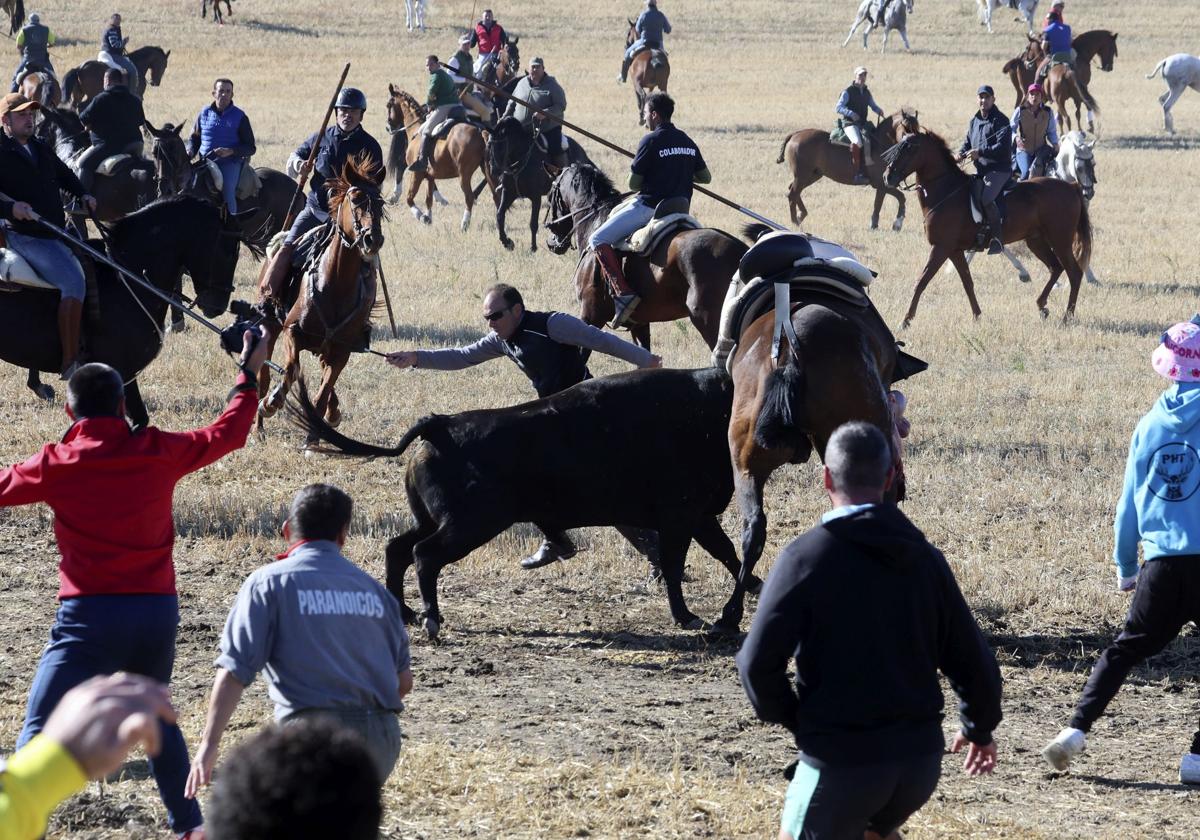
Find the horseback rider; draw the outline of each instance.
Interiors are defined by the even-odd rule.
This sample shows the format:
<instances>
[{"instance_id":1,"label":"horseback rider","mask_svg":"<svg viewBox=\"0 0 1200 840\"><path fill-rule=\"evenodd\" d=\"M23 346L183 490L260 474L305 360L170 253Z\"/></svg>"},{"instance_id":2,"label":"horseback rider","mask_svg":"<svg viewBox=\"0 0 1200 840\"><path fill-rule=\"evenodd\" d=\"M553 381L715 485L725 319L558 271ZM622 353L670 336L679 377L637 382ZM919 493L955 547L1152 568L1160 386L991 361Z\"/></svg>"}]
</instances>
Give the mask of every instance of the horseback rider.
<instances>
[{"instance_id":1,"label":"horseback rider","mask_svg":"<svg viewBox=\"0 0 1200 840\"><path fill-rule=\"evenodd\" d=\"M618 358L642 368L660 368L662 359L639 346L596 328L569 314L554 311L540 312L527 310L520 292L508 284L496 284L485 294L483 316L491 330L486 336L465 347L395 351L387 355L387 361L395 367L450 371L464 369L496 358L509 357L531 381L540 399L557 393L592 377L586 363L592 350ZM547 538L535 554L522 561L523 568L532 569L573 556L577 552L574 544L551 541Z\"/></svg>"},{"instance_id":2,"label":"horseback rider","mask_svg":"<svg viewBox=\"0 0 1200 840\"><path fill-rule=\"evenodd\" d=\"M1072 46L1072 37L1071 28L1062 21L1061 10L1051 10L1047 17L1047 23L1042 32L1042 46L1046 55L1038 69L1035 79L1039 84L1043 83L1051 67L1056 64L1064 64L1075 70L1075 52Z\"/></svg>"},{"instance_id":3,"label":"horseback rider","mask_svg":"<svg viewBox=\"0 0 1200 840\"><path fill-rule=\"evenodd\" d=\"M450 77L458 91L458 97L460 102L475 113L486 123L492 123L493 113L474 92L471 83L459 73L466 73L472 69L472 58L470 52L470 46L472 37L469 33L462 35L459 39L459 49L447 63Z\"/></svg>"},{"instance_id":4,"label":"horseback rider","mask_svg":"<svg viewBox=\"0 0 1200 840\"><path fill-rule=\"evenodd\" d=\"M875 0L868 8L866 16L867 20L877 26L883 26L885 23L886 11L892 0Z\"/></svg>"},{"instance_id":5,"label":"horseback rider","mask_svg":"<svg viewBox=\"0 0 1200 840\"><path fill-rule=\"evenodd\" d=\"M1049 22L1049 17L1051 13L1057 12L1060 21L1062 21L1065 25L1065 19L1063 15L1065 7L1065 3L1064 0L1055 0L1051 5L1051 11L1047 15L1047 22Z\"/></svg>"},{"instance_id":6,"label":"horseback rider","mask_svg":"<svg viewBox=\"0 0 1200 840\"><path fill-rule=\"evenodd\" d=\"M626 82L629 67L637 53L647 49L663 49L663 35L672 33L671 26L666 16L657 7L657 0L645 0L646 9L640 13L634 25L637 39L626 49L619 77L620 84Z\"/></svg>"},{"instance_id":7,"label":"horseback rider","mask_svg":"<svg viewBox=\"0 0 1200 840\"><path fill-rule=\"evenodd\" d=\"M87 208L94 211L96 202L65 163L60 160L52 149L34 137L34 114L41 106L17 93L10 93L0 101L0 122L4 131L0 141L0 217L6 222L3 232L7 245L22 256L44 280L60 290L57 321L61 345L62 377L67 380L77 370L85 280L83 269L68 247L34 221L39 216L60 227L66 226L61 196L63 190L77 196Z\"/></svg>"},{"instance_id":8,"label":"horseback rider","mask_svg":"<svg viewBox=\"0 0 1200 840\"><path fill-rule=\"evenodd\" d=\"M92 99L78 116L91 135L91 146L81 155L76 164L81 182L87 190L91 191L97 167L108 157L127 153L140 158L143 150L142 128L145 118L141 100L130 91L120 70L109 68L105 74L105 90Z\"/></svg>"},{"instance_id":9,"label":"horseback rider","mask_svg":"<svg viewBox=\"0 0 1200 840\"><path fill-rule=\"evenodd\" d=\"M361 127L368 101L359 89L349 87L341 89L335 101L336 124L328 127L322 135L313 134L298 147L288 161L288 171L298 176L311 172L310 190L304 207L298 215L267 269L260 287L260 295L281 306L285 299L297 242L306 233L329 220L328 190L325 185L327 180L339 177L346 159L360 155L366 155L381 184L385 173L383 153L378 142ZM308 160L315 145L318 149L314 163Z\"/></svg>"},{"instance_id":10,"label":"horseback rider","mask_svg":"<svg viewBox=\"0 0 1200 840\"><path fill-rule=\"evenodd\" d=\"M139 73L136 67L126 54L126 47L129 37L123 37L121 27L121 15L114 13L110 19L108 27L102 35L101 41L100 60L112 67L123 71L127 82L132 89L137 89L136 82L139 78Z\"/></svg>"},{"instance_id":11,"label":"horseback rider","mask_svg":"<svg viewBox=\"0 0 1200 840\"><path fill-rule=\"evenodd\" d=\"M867 68L860 66L855 69L854 81L842 92L835 109L839 116L838 123L850 141L851 160L854 173L853 183L857 185L869 183L864 167L871 162L869 152L871 136L868 109L873 110L881 118L885 113L875 101L866 83L868 73Z\"/></svg>"},{"instance_id":12,"label":"horseback rider","mask_svg":"<svg viewBox=\"0 0 1200 840\"><path fill-rule=\"evenodd\" d=\"M49 55L49 48L54 46L56 38L52 31L40 22L40 14L34 13L29 16L29 23L23 27L16 40L16 46L22 53L22 58L13 76L11 92L17 92L20 76L27 71L42 70L55 74Z\"/></svg>"},{"instance_id":13,"label":"horseback rider","mask_svg":"<svg viewBox=\"0 0 1200 840\"><path fill-rule=\"evenodd\" d=\"M502 26L496 22L491 9L485 9L479 22L475 25L471 34L470 47L478 47L478 57L474 65L474 74L477 78L481 78L487 65L496 61L501 47L508 43L508 36Z\"/></svg>"},{"instance_id":14,"label":"horseback rider","mask_svg":"<svg viewBox=\"0 0 1200 840\"><path fill-rule=\"evenodd\" d=\"M614 292L615 314L610 326L615 329L624 324L641 300L626 280L620 259L612 246L639 229L652 219L660 202L675 199L691 200L694 183L707 184L713 179L698 147L690 137L671 123L675 104L668 94L658 91L647 98L642 111L649 132L642 138L630 167L629 188L638 192L636 199L625 204L593 232L589 244Z\"/></svg>"},{"instance_id":15,"label":"horseback rider","mask_svg":"<svg viewBox=\"0 0 1200 840\"><path fill-rule=\"evenodd\" d=\"M1015 160L1022 180L1046 174L1049 164L1057 153L1059 142L1055 119L1050 109L1044 102L1044 94L1041 86L1035 83L1028 86L1025 99L1014 112L1010 123L1015 144Z\"/></svg>"},{"instance_id":16,"label":"horseback rider","mask_svg":"<svg viewBox=\"0 0 1200 840\"><path fill-rule=\"evenodd\" d=\"M1000 253L1003 247L1001 240L1002 224L996 200L1011 177L1011 126L995 106L994 89L989 85L981 85L978 90L979 109L970 122L967 136L959 151L958 160L970 159L975 163L976 174L971 180L971 193L984 214L985 222L977 235L977 248L988 246L988 254Z\"/></svg>"},{"instance_id":17,"label":"horseback rider","mask_svg":"<svg viewBox=\"0 0 1200 840\"><path fill-rule=\"evenodd\" d=\"M423 171L428 168L437 140L432 131L451 116L453 109L461 106L456 88L450 75L440 68L440 63L436 55L428 55L426 63L426 68L430 75L426 102L429 113L421 129L422 142L418 158L408 167L410 171Z\"/></svg>"},{"instance_id":18,"label":"horseback rider","mask_svg":"<svg viewBox=\"0 0 1200 840\"><path fill-rule=\"evenodd\" d=\"M563 145L561 120L567 105L565 93L555 78L545 72L543 58L535 57L530 64L529 73L518 82L504 113L505 117L514 116L533 136L540 134L545 140L547 153L552 166L565 167L567 160ZM541 113L533 110L517 100L522 100L548 113Z\"/></svg>"},{"instance_id":19,"label":"horseback rider","mask_svg":"<svg viewBox=\"0 0 1200 840\"><path fill-rule=\"evenodd\" d=\"M234 83L228 78L219 78L213 84L213 103L202 110L197 117L187 144L188 157L193 160L197 155L205 159L212 159L222 174L222 192L229 214L237 213L237 189L242 170L256 150L255 138L249 119L239 107L233 104Z\"/></svg>"}]
</instances>

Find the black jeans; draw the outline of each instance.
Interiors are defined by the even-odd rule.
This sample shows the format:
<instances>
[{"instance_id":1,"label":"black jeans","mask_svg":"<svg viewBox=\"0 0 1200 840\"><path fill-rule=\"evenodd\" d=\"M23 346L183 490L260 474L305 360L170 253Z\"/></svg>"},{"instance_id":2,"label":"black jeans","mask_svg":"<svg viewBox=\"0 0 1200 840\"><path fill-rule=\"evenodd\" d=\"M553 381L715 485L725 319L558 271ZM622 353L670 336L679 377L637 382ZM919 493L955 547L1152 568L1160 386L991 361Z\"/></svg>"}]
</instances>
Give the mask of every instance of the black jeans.
<instances>
[{"instance_id":1,"label":"black jeans","mask_svg":"<svg viewBox=\"0 0 1200 840\"><path fill-rule=\"evenodd\" d=\"M1145 563L1140 573L1124 628L1118 637L1101 655L1086 684L1069 726L1087 732L1104 711L1133 668L1161 651L1178 636L1184 625L1190 621L1200 621L1200 555L1185 555L1158 558ZM1200 728L1193 736L1191 752L1200 754Z\"/></svg>"}]
</instances>

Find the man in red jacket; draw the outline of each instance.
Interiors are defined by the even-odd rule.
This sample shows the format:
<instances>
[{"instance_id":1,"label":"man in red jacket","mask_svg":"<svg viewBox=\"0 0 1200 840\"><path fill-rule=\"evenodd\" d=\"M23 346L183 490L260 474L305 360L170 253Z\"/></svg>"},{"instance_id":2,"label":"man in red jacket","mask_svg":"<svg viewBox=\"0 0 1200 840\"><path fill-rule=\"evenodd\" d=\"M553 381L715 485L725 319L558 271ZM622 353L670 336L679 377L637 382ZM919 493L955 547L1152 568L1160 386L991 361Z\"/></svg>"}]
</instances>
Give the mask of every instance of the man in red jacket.
<instances>
[{"instance_id":1,"label":"man in red jacket","mask_svg":"<svg viewBox=\"0 0 1200 840\"><path fill-rule=\"evenodd\" d=\"M133 433L126 422L122 377L106 364L84 364L69 381L67 413L74 422L60 443L48 445L24 463L0 471L0 508L45 501L54 512L54 528L60 554L59 609L30 690L24 726L17 744L18 749L40 732L51 712L68 690L96 675L127 671L170 683L179 615L172 555L174 532L172 501L176 482L244 445L256 413L258 372L267 357L267 341L253 342L248 331L239 363L240 373L227 408L210 427L175 434L152 427ZM186 745L178 726L163 724L161 752L149 761L172 828L179 838L203 838L199 804L183 796L190 763Z\"/></svg>"}]
</instances>

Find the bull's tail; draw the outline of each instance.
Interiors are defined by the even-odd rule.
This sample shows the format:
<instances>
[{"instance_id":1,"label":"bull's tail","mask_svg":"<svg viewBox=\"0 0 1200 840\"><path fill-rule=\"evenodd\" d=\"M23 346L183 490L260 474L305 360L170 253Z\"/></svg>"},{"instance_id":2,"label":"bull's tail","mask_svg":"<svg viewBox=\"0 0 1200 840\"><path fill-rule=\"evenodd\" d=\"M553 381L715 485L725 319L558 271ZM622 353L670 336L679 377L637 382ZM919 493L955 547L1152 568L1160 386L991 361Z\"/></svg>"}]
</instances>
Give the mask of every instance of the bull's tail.
<instances>
[{"instance_id":1,"label":"bull's tail","mask_svg":"<svg viewBox=\"0 0 1200 840\"><path fill-rule=\"evenodd\" d=\"M1073 248L1073 254L1082 271L1086 271L1090 262L1092 246L1092 230L1087 201L1083 198L1081 189L1076 184L1076 189L1080 191L1080 212L1075 233Z\"/></svg>"},{"instance_id":2,"label":"bull's tail","mask_svg":"<svg viewBox=\"0 0 1200 840\"><path fill-rule=\"evenodd\" d=\"M304 379L299 379L298 384L299 396L294 400L288 400L287 409L290 421L310 435L332 446L338 454L357 457L396 457L402 454L414 440L428 433L431 426L445 420L442 416L434 415L421 419L404 435L395 447L382 447L354 440L340 433L326 422L311 400Z\"/></svg>"},{"instance_id":3,"label":"bull's tail","mask_svg":"<svg viewBox=\"0 0 1200 840\"><path fill-rule=\"evenodd\" d=\"M779 164L783 163L785 158L785 153L789 142L792 136L790 133L784 139L781 145L778 157L775 163Z\"/></svg>"},{"instance_id":4,"label":"bull's tail","mask_svg":"<svg viewBox=\"0 0 1200 840\"><path fill-rule=\"evenodd\" d=\"M1165 66L1167 59L1164 58L1159 62L1151 73L1146 75L1146 79L1153 79Z\"/></svg>"},{"instance_id":5,"label":"bull's tail","mask_svg":"<svg viewBox=\"0 0 1200 840\"><path fill-rule=\"evenodd\" d=\"M769 373L765 383L762 404L754 430L754 440L757 445L766 449L775 449L794 446L806 435L804 427L808 424L803 405L805 378L796 352L792 349L787 354L787 362Z\"/></svg>"},{"instance_id":6,"label":"bull's tail","mask_svg":"<svg viewBox=\"0 0 1200 840\"><path fill-rule=\"evenodd\" d=\"M65 104L71 101L71 95L78 78L79 72L78 68L72 68L64 75L62 86L62 101Z\"/></svg>"}]
</instances>

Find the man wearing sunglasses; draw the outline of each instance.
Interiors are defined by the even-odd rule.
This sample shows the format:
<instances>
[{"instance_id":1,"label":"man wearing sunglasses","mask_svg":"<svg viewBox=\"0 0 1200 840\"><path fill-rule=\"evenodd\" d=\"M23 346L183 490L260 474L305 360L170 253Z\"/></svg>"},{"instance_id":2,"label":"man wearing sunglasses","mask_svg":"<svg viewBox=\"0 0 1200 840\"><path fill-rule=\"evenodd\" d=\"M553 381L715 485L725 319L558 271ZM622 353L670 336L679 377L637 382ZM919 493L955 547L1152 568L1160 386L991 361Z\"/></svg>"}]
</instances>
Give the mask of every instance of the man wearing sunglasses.
<instances>
[{"instance_id":1,"label":"man wearing sunglasses","mask_svg":"<svg viewBox=\"0 0 1200 840\"><path fill-rule=\"evenodd\" d=\"M507 284L497 284L490 289L484 298L483 317L491 329L487 335L465 347L430 350L404 350L388 354L387 361L398 368L422 368L447 371L459 370L501 357L511 358L532 383L539 397L544 398L592 377L586 363L592 350L622 359L641 368L661 368L662 358L611 333L595 328L568 314L557 312L537 312L526 309L520 292ZM545 540L535 554L522 561L523 568L531 569L574 556L575 546Z\"/></svg>"}]
</instances>

